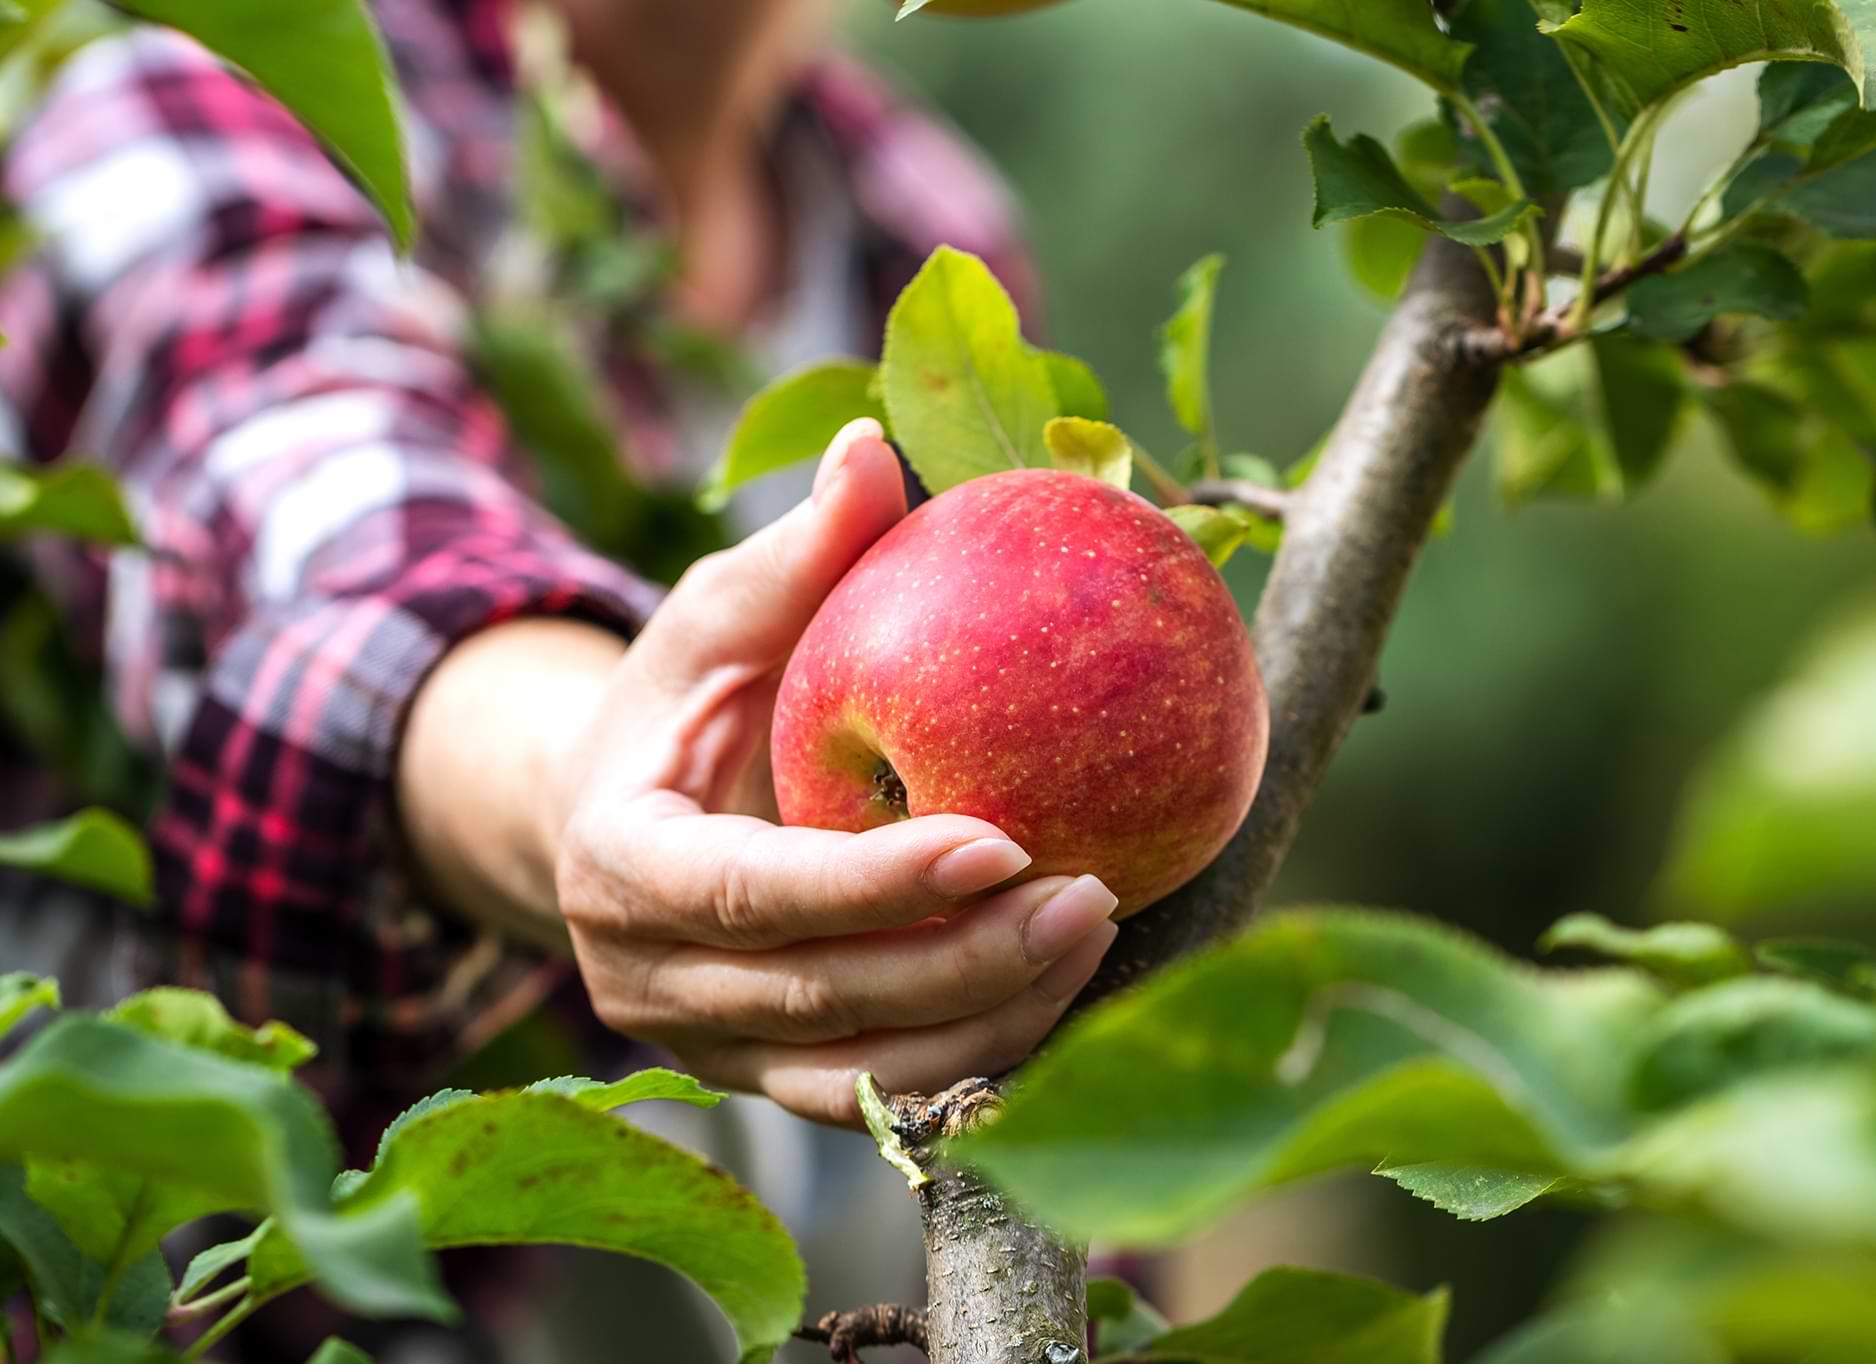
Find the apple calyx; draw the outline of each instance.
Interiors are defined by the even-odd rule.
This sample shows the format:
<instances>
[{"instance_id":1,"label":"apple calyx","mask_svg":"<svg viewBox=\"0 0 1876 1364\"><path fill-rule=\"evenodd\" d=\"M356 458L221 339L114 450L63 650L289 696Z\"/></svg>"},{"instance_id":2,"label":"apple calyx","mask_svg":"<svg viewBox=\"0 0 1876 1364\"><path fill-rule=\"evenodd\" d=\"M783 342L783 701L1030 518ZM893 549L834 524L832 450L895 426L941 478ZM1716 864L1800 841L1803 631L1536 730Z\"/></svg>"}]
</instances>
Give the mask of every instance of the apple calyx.
<instances>
[{"instance_id":1,"label":"apple calyx","mask_svg":"<svg viewBox=\"0 0 1876 1364\"><path fill-rule=\"evenodd\" d=\"M873 774L874 800L886 808L895 820L909 818L909 803L905 784L889 761L881 756Z\"/></svg>"}]
</instances>

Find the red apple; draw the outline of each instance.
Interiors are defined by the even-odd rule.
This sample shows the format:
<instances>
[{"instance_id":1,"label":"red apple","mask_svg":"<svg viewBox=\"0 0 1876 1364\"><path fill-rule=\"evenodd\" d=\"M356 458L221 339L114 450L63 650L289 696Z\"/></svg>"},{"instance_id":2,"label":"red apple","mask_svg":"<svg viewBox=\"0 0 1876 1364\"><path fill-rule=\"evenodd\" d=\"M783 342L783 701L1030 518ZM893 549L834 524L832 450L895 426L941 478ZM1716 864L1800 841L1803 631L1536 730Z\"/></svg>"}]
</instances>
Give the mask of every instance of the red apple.
<instances>
[{"instance_id":1,"label":"red apple","mask_svg":"<svg viewBox=\"0 0 1876 1364\"><path fill-rule=\"evenodd\" d=\"M869 550L823 603L786 667L775 708L771 757L781 814L787 823L857 832L906 817L949 812L990 820L1031 853L1029 876L1093 873L1119 897L1118 915L1136 911L1175 890L1208 864L1242 822L1259 783L1269 739L1265 697L1245 626L1221 577L1192 539L1143 498L1080 474L1030 468L971 479L922 505Z\"/></svg>"}]
</instances>

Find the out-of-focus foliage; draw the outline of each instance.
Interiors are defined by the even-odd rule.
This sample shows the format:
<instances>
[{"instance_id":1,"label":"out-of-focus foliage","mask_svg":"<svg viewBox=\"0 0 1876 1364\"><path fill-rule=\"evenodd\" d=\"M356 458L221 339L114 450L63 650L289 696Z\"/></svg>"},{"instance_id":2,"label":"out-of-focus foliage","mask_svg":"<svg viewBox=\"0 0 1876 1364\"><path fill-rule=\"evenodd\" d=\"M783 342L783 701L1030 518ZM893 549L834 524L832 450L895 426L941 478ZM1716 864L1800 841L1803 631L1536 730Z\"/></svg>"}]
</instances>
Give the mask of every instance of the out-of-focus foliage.
<instances>
[{"instance_id":1,"label":"out-of-focus foliage","mask_svg":"<svg viewBox=\"0 0 1876 1364\"><path fill-rule=\"evenodd\" d=\"M1690 925L1679 951L1660 933L1647 944L1580 923L1562 936L1579 944L1605 943L1635 967L1539 973L1423 919L1340 910L1279 912L1241 937L1092 1010L1028 1070L1000 1119L952 1146L1050 1223L1085 1236L1158 1242L1186 1232L1273 1185L1343 1166L1369 1167L1463 1221L1503 1217L1541 1197L1681 1214L1714 1244L1737 1247L1739 1280L1706 1266L1702 1282L1651 1295L1654 1282L1686 1274L1670 1260L1640 1260L1611 1282L1639 1311L1637 1329L1667 1324L1683 1350L1714 1334L1713 1360L1803 1359L1832 1342L1869 1345L1872 1316L1837 1301L1876 1284L1876 1007L1864 982L1814 984L1773 963L1761 974L1742 946ZM1581 1362L1597 1357L1562 1318L1530 1327L1501 1357ZM1706 960L1724 959L1723 970L1688 972L1692 940ZM1832 1282L1813 1313L1801 1311L1805 1296Z\"/></svg>"},{"instance_id":2,"label":"out-of-focus foliage","mask_svg":"<svg viewBox=\"0 0 1876 1364\"><path fill-rule=\"evenodd\" d=\"M1670 909L1729 918L1756 911L1837 906L1869 911L1876 906L1876 609L1864 605L1824 631L1801 656L1789 677L1761 699L1694 774L1661 887Z\"/></svg>"},{"instance_id":3,"label":"out-of-focus foliage","mask_svg":"<svg viewBox=\"0 0 1876 1364\"><path fill-rule=\"evenodd\" d=\"M212 998L165 988L132 997L107 1014L61 1014L0 1065L0 1255L21 1274L5 1296L26 1286L71 1359L135 1358L168 1317L203 1319L215 1337L275 1296L306 1283L359 1315L455 1318L457 1306L442 1289L429 1251L498 1243L571 1243L650 1259L689 1275L721 1305L750 1364L768 1359L799 1318L804 1271L787 1232L752 1196L707 1162L610 1116L611 1109L656 1099L709 1108L720 1099L685 1076L654 1068L610 1084L567 1076L492 1095L445 1089L390 1123L370 1171L338 1171L338 1145L322 1108L290 1073L312 1057L311 1044L279 1023L253 1030L234 1022ZM220 1211L259 1219L249 1236L201 1252L175 1285L157 1246L169 1232ZM60 1001L52 983L17 974L0 978L0 1029ZM89 1334L102 1325L117 1331L108 1354ZM334 1346L317 1359L355 1358Z\"/></svg>"}]
</instances>

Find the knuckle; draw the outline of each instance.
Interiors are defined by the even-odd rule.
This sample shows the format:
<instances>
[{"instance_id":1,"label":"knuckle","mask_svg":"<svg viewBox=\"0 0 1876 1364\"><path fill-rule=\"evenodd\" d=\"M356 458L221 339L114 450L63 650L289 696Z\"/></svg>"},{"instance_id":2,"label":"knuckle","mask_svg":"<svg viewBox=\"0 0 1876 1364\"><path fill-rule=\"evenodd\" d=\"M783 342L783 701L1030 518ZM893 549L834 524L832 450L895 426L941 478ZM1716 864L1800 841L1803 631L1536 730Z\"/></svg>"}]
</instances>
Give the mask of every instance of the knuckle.
<instances>
[{"instance_id":1,"label":"knuckle","mask_svg":"<svg viewBox=\"0 0 1876 1364\"><path fill-rule=\"evenodd\" d=\"M630 935L639 919L631 889L614 871L588 818L576 815L566 832L554 866L555 901L561 915L571 929L613 937Z\"/></svg>"},{"instance_id":2,"label":"knuckle","mask_svg":"<svg viewBox=\"0 0 1876 1364\"><path fill-rule=\"evenodd\" d=\"M556 900L563 917L576 924L589 921L602 897L600 889L604 879L590 850L591 845L576 825L570 825L557 858L554 871Z\"/></svg>"},{"instance_id":3,"label":"knuckle","mask_svg":"<svg viewBox=\"0 0 1876 1364\"><path fill-rule=\"evenodd\" d=\"M742 948L754 948L766 945L768 936L761 909L755 874L748 859L737 857L726 861L718 882L714 908L721 931L731 945Z\"/></svg>"},{"instance_id":4,"label":"knuckle","mask_svg":"<svg viewBox=\"0 0 1876 1364\"><path fill-rule=\"evenodd\" d=\"M656 971L654 966L632 953L621 953L611 962L603 990L590 990L596 1014L610 1030L646 1040L660 1040L670 1022L669 1010L659 1003L654 986Z\"/></svg>"},{"instance_id":5,"label":"knuckle","mask_svg":"<svg viewBox=\"0 0 1876 1364\"><path fill-rule=\"evenodd\" d=\"M856 1035L860 1029L854 1010L838 989L825 977L792 971L783 978L776 1004L777 1020L794 1040L813 1042L831 1041Z\"/></svg>"},{"instance_id":6,"label":"knuckle","mask_svg":"<svg viewBox=\"0 0 1876 1364\"><path fill-rule=\"evenodd\" d=\"M953 975L954 999L961 1005L972 1012L984 1010L1000 1003L1014 992L1017 983L1006 979L1006 972L984 954L968 935L960 935L944 955ZM1018 952L1011 960L1022 961Z\"/></svg>"}]
</instances>

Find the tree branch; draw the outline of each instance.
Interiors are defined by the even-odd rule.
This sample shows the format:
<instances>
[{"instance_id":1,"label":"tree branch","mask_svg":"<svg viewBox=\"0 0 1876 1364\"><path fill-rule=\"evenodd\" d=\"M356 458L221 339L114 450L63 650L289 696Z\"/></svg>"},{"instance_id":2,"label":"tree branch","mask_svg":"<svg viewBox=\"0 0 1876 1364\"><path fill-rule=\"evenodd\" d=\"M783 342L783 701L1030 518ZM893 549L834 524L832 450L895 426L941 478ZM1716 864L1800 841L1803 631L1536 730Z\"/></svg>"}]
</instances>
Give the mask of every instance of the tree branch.
<instances>
[{"instance_id":1,"label":"tree branch","mask_svg":"<svg viewBox=\"0 0 1876 1364\"><path fill-rule=\"evenodd\" d=\"M1275 876L1341 742L1374 691L1378 657L1410 572L1490 402L1498 370L1470 355L1463 341L1494 315L1495 298L1475 259L1464 249L1438 239L1429 245L1308 481L1285 498L1285 531L1252 628L1270 704L1273 742L1263 781L1247 822L1212 866L1165 902L1128 920L1078 1008L1244 926ZM1081 1364L1085 1357L1084 1263L1081 1254L1020 1219L1001 1197L965 1174L934 1164L935 1182L920 1191L928 1254L932 1364ZM928 1129L906 1133L915 1144L934 1140Z\"/></svg>"},{"instance_id":2,"label":"tree branch","mask_svg":"<svg viewBox=\"0 0 1876 1364\"><path fill-rule=\"evenodd\" d=\"M1190 503L1209 506L1240 505L1266 519L1280 522L1284 520L1291 496L1288 490L1270 487L1245 479L1220 478L1200 480L1187 490Z\"/></svg>"},{"instance_id":3,"label":"tree branch","mask_svg":"<svg viewBox=\"0 0 1876 1364\"><path fill-rule=\"evenodd\" d=\"M1488 365L1528 358L1576 338L1579 333L1569 322L1577 301L1573 299L1538 316L1521 337L1513 337L1499 326L1472 329L1461 342L1462 351L1477 364ZM1592 293L1592 307L1608 301L1647 276L1663 273L1685 258L1690 246L1685 236L1677 232L1660 242L1651 253L1628 265L1608 271L1600 277Z\"/></svg>"}]
</instances>

